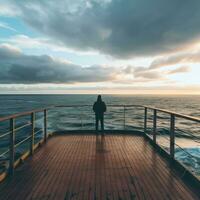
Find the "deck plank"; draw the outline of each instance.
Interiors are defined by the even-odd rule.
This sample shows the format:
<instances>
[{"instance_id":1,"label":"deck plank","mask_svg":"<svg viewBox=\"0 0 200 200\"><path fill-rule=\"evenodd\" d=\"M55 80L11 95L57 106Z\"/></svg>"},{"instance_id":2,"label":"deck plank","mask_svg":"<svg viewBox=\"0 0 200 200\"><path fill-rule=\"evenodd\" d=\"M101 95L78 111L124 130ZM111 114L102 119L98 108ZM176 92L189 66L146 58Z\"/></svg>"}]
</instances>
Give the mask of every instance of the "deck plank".
<instances>
[{"instance_id":1,"label":"deck plank","mask_svg":"<svg viewBox=\"0 0 200 200\"><path fill-rule=\"evenodd\" d=\"M50 200L87 199L112 200L117 199L130 200L134 199L143 200L147 199L158 200L162 199L167 200L174 199L197 200L200 198L182 180L179 174L175 170L171 168L168 162L158 154L154 148L150 145L146 139L141 136L121 135L108 135L104 137L92 135L68 135L64 136L56 136L51 139L31 157L26 160L24 164L18 167L13 178L5 180L0 186L0 200L8 200L12 199L19 200Z\"/></svg>"}]
</instances>

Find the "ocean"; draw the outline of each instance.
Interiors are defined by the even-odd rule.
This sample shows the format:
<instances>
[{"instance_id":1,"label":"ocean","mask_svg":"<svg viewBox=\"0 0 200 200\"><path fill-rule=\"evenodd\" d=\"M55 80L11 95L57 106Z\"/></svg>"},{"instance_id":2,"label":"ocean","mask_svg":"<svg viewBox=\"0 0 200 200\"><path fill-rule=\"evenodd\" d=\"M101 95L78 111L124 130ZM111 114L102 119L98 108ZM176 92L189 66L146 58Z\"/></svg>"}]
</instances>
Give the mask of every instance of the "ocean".
<instances>
[{"instance_id":1,"label":"ocean","mask_svg":"<svg viewBox=\"0 0 200 200\"><path fill-rule=\"evenodd\" d=\"M179 96L173 95L170 96L168 95L113 95L103 95L102 97L104 101L108 104L126 104L130 105L131 104L142 105L153 106L170 110L181 113L181 114L185 114L193 116L200 117L200 96L198 95L195 96L191 95L177 95ZM59 105L82 104L92 104L96 99L96 95L0 95L0 117L10 115L19 112L27 111L43 107L54 105Z\"/></svg>"},{"instance_id":2,"label":"ocean","mask_svg":"<svg viewBox=\"0 0 200 200\"><path fill-rule=\"evenodd\" d=\"M196 117L200 117L200 96L192 96L182 95L178 96L174 95L117 95L103 95L102 97L107 105L107 111L105 115L105 129L135 129L142 130L144 122L144 109L137 107L126 107L124 112L124 107L113 107L108 105L145 105L169 110L183 114ZM40 108L49 107L57 105L92 105L96 99L98 95L0 95L0 117L11 115L16 113L28 111ZM176 135L175 139L176 143L175 154L175 158L181 162L195 174L200 177L200 124L181 119L176 119ZM51 132L61 130L94 129L94 114L92 110L92 106L87 106L85 107L71 107L53 108L48 111L48 132ZM168 114L158 113L158 133L157 142L167 151L169 151L169 129L170 119ZM43 113L38 113L36 116L36 129L38 133L36 137L36 142L41 139L43 133L39 131L43 128ZM30 133L30 127L27 127L22 130L19 130L16 136L16 143L26 138ZM0 138L0 153L4 152L8 149L9 141L9 137ZM148 112L148 126L149 136L152 137L151 132L153 123L152 120L153 113L150 109ZM4 133L9 130L9 122L0 122L0 136ZM30 117L23 117L16 120L16 127L30 122ZM27 143L16 148L16 158L20 156L28 147ZM3 157L9 156L6 153Z\"/></svg>"}]
</instances>

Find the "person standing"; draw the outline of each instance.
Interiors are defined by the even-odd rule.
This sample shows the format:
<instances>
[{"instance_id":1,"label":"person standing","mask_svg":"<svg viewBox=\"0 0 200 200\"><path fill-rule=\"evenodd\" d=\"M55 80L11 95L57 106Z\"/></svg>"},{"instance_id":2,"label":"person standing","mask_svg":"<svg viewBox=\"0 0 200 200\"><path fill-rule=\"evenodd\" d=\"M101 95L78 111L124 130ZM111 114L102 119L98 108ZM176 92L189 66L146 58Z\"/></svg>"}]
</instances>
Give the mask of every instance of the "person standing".
<instances>
[{"instance_id":1,"label":"person standing","mask_svg":"<svg viewBox=\"0 0 200 200\"><path fill-rule=\"evenodd\" d=\"M93 110L95 113L96 124L95 125L96 131L98 131L99 122L100 120L101 126L101 131L105 130L104 129L104 112L106 112L106 106L105 102L102 101L101 95L98 95L97 100L93 105Z\"/></svg>"}]
</instances>

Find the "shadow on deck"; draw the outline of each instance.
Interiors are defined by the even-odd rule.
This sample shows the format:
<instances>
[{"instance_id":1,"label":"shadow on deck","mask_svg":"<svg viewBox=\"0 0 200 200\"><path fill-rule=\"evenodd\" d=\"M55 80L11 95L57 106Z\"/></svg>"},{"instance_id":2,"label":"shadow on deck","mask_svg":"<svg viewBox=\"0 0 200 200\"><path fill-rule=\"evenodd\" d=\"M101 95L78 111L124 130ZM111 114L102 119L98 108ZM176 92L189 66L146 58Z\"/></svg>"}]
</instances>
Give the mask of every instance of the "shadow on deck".
<instances>
[{"instance_id":1,"label":"shadow on deck","mask_svg":"<svg viewBox=\"0 0 200 200\"><path fill-rule=\"evenodd\" d=\"M17 200L30 199L40 200L53 199L57 200L78 199L98 199L102 200L117 199L156 199L160 200L177 199L183 199L190 200L199 198L192 189L183 182L180 174L171 168L169 162L162 158L143 136L133 135L107 135L104 137L89 134L87 135L63 135L52 137L41 149L36 152L34 156L28 158L23 165L19 166L16 170L13 178L5 180L0 187L0 199L4 200L13 199Z\"/></svg>"}]
</instances>

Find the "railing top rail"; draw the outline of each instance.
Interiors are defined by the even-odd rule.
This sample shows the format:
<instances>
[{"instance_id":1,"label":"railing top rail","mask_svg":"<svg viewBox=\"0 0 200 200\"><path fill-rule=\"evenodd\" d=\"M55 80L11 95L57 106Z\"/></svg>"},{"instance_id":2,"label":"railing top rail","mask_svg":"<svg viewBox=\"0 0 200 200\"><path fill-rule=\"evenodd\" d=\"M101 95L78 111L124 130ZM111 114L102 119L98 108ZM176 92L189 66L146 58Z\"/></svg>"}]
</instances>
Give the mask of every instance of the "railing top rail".
<instances>
[{"instance_id":1,"label":"railing top rail","mask_svg":"<svg viewBox=\"0 0 200 200\"><path fill-rule=\"evenodd\" d=\"M41 112L45 110L48 110L53 108L66 107L70 108L71 107L92 107L92 105L90 104L72 104L68 105L55 105L48 107L32 110L24 112L20 112L15 114L3 117L0 117L0 122L8 120L14 118L22 117L28 115L30 115L32 113ZM136 105L130 104L132 105L126 104L128 105L120 104L107 104L107 106L112 107L145 107L141 105Z\"/></svg>"},{"instance_id":2,"label":"railing top rail","mask_svg":"<svg viewBox=\"0 0 200 200\"><path fill-rule=\"evenodd\" d=\"M42 108L29 111L17 113L15 114L3 117L0 118L0 122L8 120L14 118L22 117L28 115L29 115L32 113L44 112L43 111L51 108L53 107L45 107L47 108Z\"/></svg>"},{"instance_id":3,"label":"railing top rail","mask_svg":"<svg viewBox=\"0 0 200 200\"><path fill-rule=\"evenodd\" d=\"M107 104L108 107L145 107L143 105L129 104ZM92 104L75 104L73 105L56 105L53 107L92 107Z\"/></svg>"},{"instance_id":4,"label":"railing top rail","mask_svg":"<svg viewBox=\"0 0 200 200\"><path fill-rule=\"evenodd\" d=\"M143 106L146 108L159 111L164 113L176 115L174 116L189 120L197 122L200 122L200 118L187 115L182 114L168 110L164 109L156 108L157 107Z\"/></svg>"},{"instance_id":5,"label":"railing top rail","mask_svg":"<svg viewBox=\"0 0 200 200\"><path fill-rule=\"evenodd\" d=\"M129 104L107 104L108 107L137 107L146 108L159 111L164 113L176 115L174 116L182 118L189 120L197 122L200 122L200 118L187 115L182 114L175 112L169 110L163 109L158 108L145 105ZM53 108L66 107L70 108L71 107L92 107L92 105L90 104L75 104L73 105L54 105L47 107L39 109L37 109L25 112L20 113L16 113L16 114L0 118L0 122L8 120L14 118L22 117L28 115L29 115L34 112L41 112L45 110L48 110Z\"/></svg>"}]
</instances>

